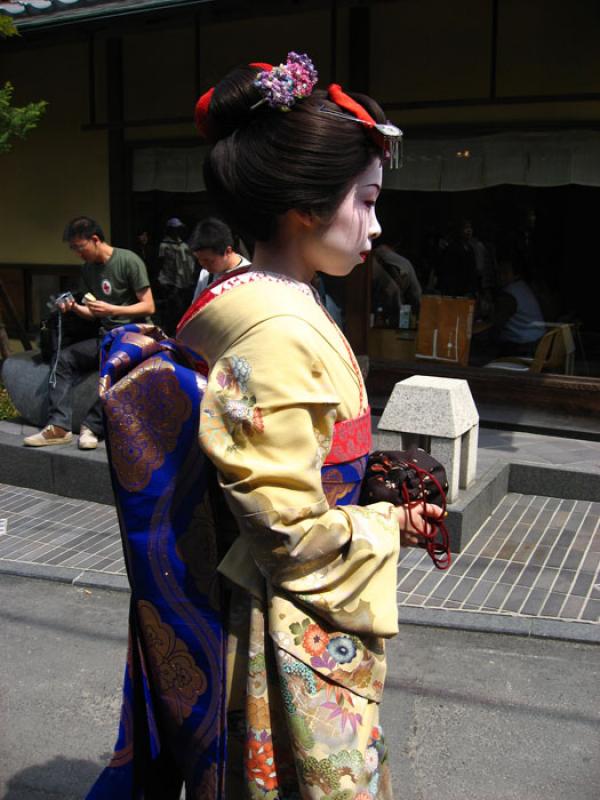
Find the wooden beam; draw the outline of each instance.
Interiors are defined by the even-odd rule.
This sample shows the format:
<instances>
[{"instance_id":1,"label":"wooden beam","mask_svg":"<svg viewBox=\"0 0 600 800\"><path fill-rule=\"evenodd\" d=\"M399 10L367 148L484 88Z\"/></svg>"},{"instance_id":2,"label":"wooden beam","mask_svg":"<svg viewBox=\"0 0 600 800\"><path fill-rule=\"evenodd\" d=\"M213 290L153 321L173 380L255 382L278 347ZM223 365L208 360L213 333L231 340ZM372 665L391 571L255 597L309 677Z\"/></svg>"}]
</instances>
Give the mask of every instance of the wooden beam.
<instances>
[{"instance_id":1,"label":"wooden beam","mask_svg":"<svg viewBox=\"0 0 600 800\"><path fill-rule=\"evenodd\" d=\"M349 81L348 90L368 94L370 90L371 33L371 10L369 6L350 7L349 12L349 62L348 69Z\"/></svg>"},{"instance_id":2,"label":"wooden beam","mask_svg":"<svg viewBox=\"0 0 600 800\"><path fill-rule=\"evenodd\" d=\"M130 208L129 200L130 192L128 163L123 124L124 116L124 84L122 42L122 38L109 38L107 42L107 86L108 144L111 241L122 244L128 241Z\"/></svg>"}]
</instances>

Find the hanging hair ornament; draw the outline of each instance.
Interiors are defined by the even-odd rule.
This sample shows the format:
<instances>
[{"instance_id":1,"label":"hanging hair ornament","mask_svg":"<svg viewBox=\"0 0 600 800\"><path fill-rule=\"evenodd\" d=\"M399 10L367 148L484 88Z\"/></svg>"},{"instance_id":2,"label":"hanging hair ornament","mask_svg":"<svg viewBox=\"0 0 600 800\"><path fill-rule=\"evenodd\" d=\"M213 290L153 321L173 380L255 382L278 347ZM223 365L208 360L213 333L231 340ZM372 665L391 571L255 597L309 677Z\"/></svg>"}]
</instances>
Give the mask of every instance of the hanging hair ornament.
<instances>
[{"instance_id":1,"label":"hanging hair ornament","mask_svg":"<svg viewBox=\"0 0 600 800\"><path fill-rule=\"evenodd\" d=\"M310 58L305 54L299 54L293 51L287 54L287 62L268 70L259 72L254 82L255 86L264 97L251 107L251 111L266 103L272 108L277 108L283 111L289 111L297 100L309 96L318 80L318 74Z\"/></svg>"},{"instance_id":2,"label":"hanging hair ornament","mask_svg":"<svg viewBox=\"0 0 600 800\"><path fill-rule=\"evenodd\" d=\"M391 168L399 168L402 164L403 131L389 121L382 123L377 123L362 105L345 93L339 84L331 84L328 89L328 96L331 101L348 113L336 112L322 106L320 110L325 113L350 121L357 122L367 127L375 142L382 148Z\"/></svg>"}]
</instances>

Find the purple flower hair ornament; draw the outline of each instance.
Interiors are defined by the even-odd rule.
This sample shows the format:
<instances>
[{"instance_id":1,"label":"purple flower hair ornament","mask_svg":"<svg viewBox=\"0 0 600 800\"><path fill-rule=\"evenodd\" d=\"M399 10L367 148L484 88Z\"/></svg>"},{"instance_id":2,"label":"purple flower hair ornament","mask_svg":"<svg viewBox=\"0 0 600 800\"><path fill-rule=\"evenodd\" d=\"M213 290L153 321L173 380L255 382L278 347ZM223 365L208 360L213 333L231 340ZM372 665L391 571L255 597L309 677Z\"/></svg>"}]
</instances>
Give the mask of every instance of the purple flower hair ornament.
<instances>
[{"instance_id":1,"label":"purple flower hair ornament","mask_svg":"<svg viewBox=\"0 0 600 800\"><path fill-rule=\"evenodd\" d=\"M252 110L266 103L272 108L277 108L283 111L288 111L295 104L296 100L309 96L318 80L318 74L310 58L305 54L299 54L293 51L288 53L286 63L275 67L268 71L262 71L258 73L254 82L255 86L263 96L261 100L252 106Z\"/></svg>"}]
</instances>

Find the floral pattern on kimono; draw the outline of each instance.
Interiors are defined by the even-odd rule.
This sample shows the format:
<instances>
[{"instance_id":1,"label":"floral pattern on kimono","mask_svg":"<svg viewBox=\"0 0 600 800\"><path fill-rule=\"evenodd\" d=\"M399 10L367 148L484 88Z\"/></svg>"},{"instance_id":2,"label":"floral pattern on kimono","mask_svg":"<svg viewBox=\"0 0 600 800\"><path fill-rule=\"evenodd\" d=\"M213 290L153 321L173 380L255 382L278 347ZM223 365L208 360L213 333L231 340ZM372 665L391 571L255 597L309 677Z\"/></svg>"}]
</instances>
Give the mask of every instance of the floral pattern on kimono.
<instances>
[{"instance_id":1,"label":"floral pattern on kimono","mask_svg":"<svg viewBox=\"0 0 600 800\"><path fill-rule=\"evenodd\" d=\"M340 333L313 299L284 286L257 282L225 294L197 315L183 331L185 343L193 348L198 340L211 367L201 412L200 444L218 470L221 487L241 532L219 567L249 608L247 615L232 606L239 635L229 636L230 713L245 725L230 728L232 738L244 738L229 749L228 772L241 776L248 796L268 800L352 800L387 800L391 797L385 747L379 723L379 704L385 679L384 638L397 634L396 571L400 535L389 505L329 507L321 479L321 466L332 444L335 423L364 414L362 377L353 366Z\"/></svg>"}]
</instances>

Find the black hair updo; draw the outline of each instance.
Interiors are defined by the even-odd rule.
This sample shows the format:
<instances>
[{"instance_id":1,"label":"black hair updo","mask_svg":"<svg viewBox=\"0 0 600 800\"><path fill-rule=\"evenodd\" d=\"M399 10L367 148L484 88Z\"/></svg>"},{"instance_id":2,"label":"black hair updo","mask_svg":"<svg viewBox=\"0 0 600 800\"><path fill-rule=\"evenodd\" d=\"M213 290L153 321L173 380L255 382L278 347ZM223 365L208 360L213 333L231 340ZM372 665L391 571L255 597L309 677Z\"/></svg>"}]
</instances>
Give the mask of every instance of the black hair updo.
<instances>
[{"instance_id":1,"label":"black hair updo","mask_svg":"<svg viewBox=\"0 0 600 800\"><path fill-rule=\"evenodd\" d=\"M381 151L362 124L327 113L323 109L343 114L341 109L327 98L326 92L319 90L300 100L288 111L270 108L266 103L251 110L263 97L253 84L260 67L242 66L229 73L215 88L210 102L205 128L213 145L204 163L204 175L207 188L221 213L233 228L259 241L268 241L275 233L279 216L292 209L314 214L325 223L331 218L342 201L351 183ZM378 122L385 122L385 114L372 99L364 95L350 94Z\"/></svg>"}]
</instances>

